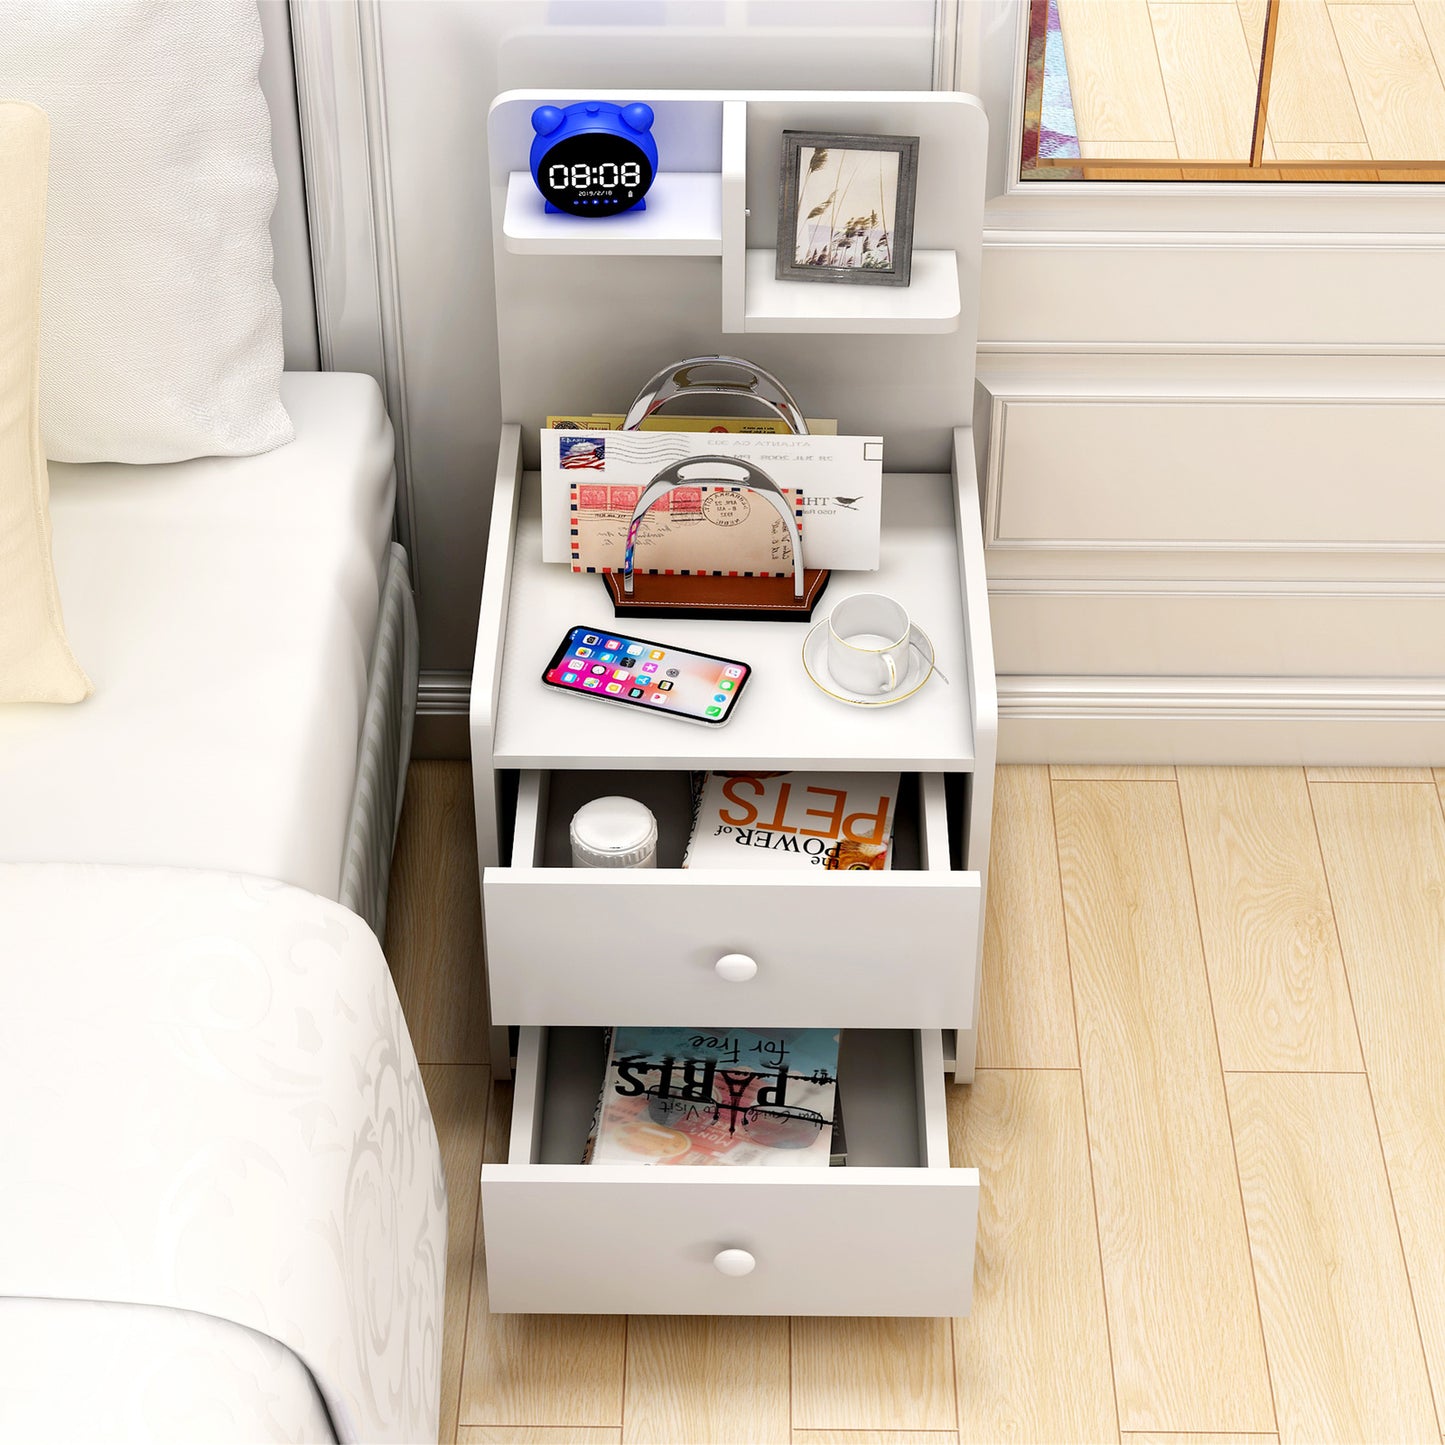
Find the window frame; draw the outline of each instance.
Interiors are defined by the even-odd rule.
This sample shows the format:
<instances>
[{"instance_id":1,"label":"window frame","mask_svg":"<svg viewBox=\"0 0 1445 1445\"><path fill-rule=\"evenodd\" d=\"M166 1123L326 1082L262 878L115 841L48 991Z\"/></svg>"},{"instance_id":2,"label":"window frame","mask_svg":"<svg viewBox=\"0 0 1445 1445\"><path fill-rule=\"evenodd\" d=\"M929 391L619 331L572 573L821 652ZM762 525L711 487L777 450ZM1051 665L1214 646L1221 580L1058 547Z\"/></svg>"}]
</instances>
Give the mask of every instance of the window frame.
<instances>
[{"instance_id":1,"label":"window frame","mask_svg":"<svg viewBox=\"0 0 1445 1445\"><path fill-rule=\"evenodd\" d=\"M1404 236L1445 236L1445 184L1432 182L1348 182L1032 181L1020 179L1029 0L939 0L939 34L956 34L952 86L979 96L991 124L985 228L994 231L1097 233L1173 232L1254 238L1269 235L1395 241Z\"/></svg>"}]
</instances>

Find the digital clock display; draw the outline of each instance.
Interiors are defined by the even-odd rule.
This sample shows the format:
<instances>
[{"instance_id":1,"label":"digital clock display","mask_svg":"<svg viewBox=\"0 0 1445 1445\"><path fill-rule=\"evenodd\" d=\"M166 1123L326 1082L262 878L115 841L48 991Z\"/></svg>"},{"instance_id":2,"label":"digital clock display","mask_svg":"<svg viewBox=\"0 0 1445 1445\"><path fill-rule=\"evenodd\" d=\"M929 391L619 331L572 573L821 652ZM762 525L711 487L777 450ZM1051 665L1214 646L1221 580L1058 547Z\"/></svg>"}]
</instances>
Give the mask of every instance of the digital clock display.
<instances>
[{"instance_id":1,"label":"digital clock display","mask_svg":"<svg viewBox=\"0 0 1445 1445\"><path fill-rule=\"evenodd\" d=\"M645 195L653 180L653 167L643 150L624 137L595 133L568 137L549 148L536 167L537 185L546 199L559 210L573 215L594 217L616 214L634 207Z\"/></svg>"},{"instance_id":2,"label":"digital clock display","mask_svg":"<svg viewBox=\"0 0 1445 1445\"><path fill-rule=\"evenodd\" d=\"M604 160L594 167L583 163L557 163L547 166L547 185L556 191L566 191L569 187L579 193L595 189L610 192L617 191L624 187L634 190L641 187L642 179L642 163L635 161L618 163Z\"/></svg>"}]
</instances>

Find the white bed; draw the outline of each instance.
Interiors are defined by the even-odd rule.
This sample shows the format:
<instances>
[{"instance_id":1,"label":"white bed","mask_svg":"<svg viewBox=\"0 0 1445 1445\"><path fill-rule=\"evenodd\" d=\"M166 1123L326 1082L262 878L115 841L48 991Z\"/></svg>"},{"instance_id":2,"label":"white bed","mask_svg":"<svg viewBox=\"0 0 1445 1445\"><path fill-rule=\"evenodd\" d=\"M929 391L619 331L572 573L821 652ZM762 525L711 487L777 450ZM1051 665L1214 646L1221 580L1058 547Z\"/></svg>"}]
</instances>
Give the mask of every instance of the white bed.
<instances>
[{"instance_id":1,"label":"white bed","mask_svg":"<svg viewBox=\"0 0 1445 1445\"><path fill-rule=\"evenodd\" d=\"M343 905L282 883L219 871L132 865L0 863L5 1003L0 1019L0 1440L179 1440L196 1445L262 1440L416 1441L435 1437L438 1415L447 1213L441 1159L419 1070L386 961L371 929Z\"/></svg>"},{"instance_id":2,"label":"white bed","mask_svg":"<svg viewBox=\"0 0 1445 1445\"><path fill-rule=\"evenodd\" d=\"M0 705L0 962L9 1016L0 1017L0 1133L7 1170L0 1211L44 1208L0 1241L0 1440L63 1439L289 1440L401 1438L435 1410L437 1360L417 1357L439 1346L440 1270L429 1258L446 1215L435 1138L409 1042L392 1047L410 1103L400 1133L419 1180L382 1249L385 1280L419 1278L381 1331L338 1304L300 1335L283 1280L259 1281L276 1239L304 1225L323 1250L328 1212L352 1208L349 1182L336 1177L309 1200L266 1202L249 1290L169 1276L164 1242L150 1251L144 1221L126 1236L115 1220L154 1188L180 1197L242 1141L253 1158L297 1147L267 1106L300 1075L275 1056L300 1014L311 935L282 940L298 909L319 939L346 941L351 1002L337 1031L363 1024L354 1045L406 1035L378 941L416 693L416 625L404 554L390 542L394 489L392 432L377 384L367 376L296 372L282 381L297 439L267 454L149 466L50 464L53 548L69 636L97 690L80 706ZM226 1023L225 1047L261 1051L218 1092L212 1113L236 1104L240 1122L227 1136L166 1161L192 1090L183 1071L162 1087L154 1082L166 1043L187 1028L198 1037L262 976L264 1005ZM193 1018L129 988L151 966L206 980ZM151 1160L159 1174L91 1168L139 1108L130 1153ZM340 1079L318 1074L326 1118L338 1119L373 1077L357 1068ZM372 1380L388 1381L406 1326L407 1398L370 1399ZM86 1161L80 1182L65 1193L65 1219L45 1200L70 1155ZM129 1048L122 1014L133 1007L132 1039L162 1016L161 1046ZM242 948L254 904L281 920ZM223 1272L236 1247L209 1249L207 1266ZM125 980L103 1015L94 1015L100 989ZM278 907L270 881L306 891ZM290 1256L292 1272L318 1264L302 1249ZM54 1220L48 1248L26 1234ZM395 1323L384 1360L367 1354ZM75 1031L94 1027L90 1048L75 1048ZM28 1176L14 1168L27 1154L41 1161ZM172 936L179 918L193 919L191 935ZM356 1286L343 1269L331 1294Z\"/></svg>"},{"instance_id":3,"label":"white bed","mask_svg":"<svg viewBox=\"0 0 1445 1445\"><path fill-rule=\"evenodd\" d=\"M132 1445L252 1445L258 1441L283 1441L303 1445L327 1445L335 1440L325 1406L307 1369L292 1352L271 1337L229 1321L185 1310L106 1302L0 1298L0 1358L5 1361L6 1388L0 1396L0 1440L55 1445L82 1437Z\"/></svg>"},{"instance_id":4,"label":"white bed","mask_svg":"<svg viewBox=\"0 0 1445 1445\"><path fill-rule=\"evenodd\" d=\"M96 686L83 706L0 707L0 860L175 864L220 868L277 879L340 899L372 659L392 555L393 439L379 390L369 376L288 372L281 391L296 428L296 441L266 454L152 466L50 464L54 558L70 641Z\"/></svg>"}]
</instances>

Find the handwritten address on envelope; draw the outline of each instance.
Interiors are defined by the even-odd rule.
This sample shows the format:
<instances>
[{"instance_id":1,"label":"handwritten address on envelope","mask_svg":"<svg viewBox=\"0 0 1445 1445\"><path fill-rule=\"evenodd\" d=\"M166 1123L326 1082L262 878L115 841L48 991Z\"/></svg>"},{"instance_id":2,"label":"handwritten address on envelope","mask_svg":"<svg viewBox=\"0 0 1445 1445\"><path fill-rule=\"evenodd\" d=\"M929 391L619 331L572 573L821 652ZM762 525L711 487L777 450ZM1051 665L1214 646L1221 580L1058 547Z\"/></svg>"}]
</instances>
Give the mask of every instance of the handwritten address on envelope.
<instances>
[{"instance_id":1,"label":"handwritten address on envelope","mask_svg":"<svg viewBox=\"0 0 1445 1445\"><path fill-rule=\"evenodd\" d=\"M792 575L792 542L773 504L739 487L706 484L679 488L656 501L640 524L634 546L635 572L674 575ZM636 485L613 485L577 480L571 484L570 552L573 572L610 572L624 569L626 536L643 487ZM788 494L801 530L801 495L795 491Z\"/></svg>"}]
</instances>

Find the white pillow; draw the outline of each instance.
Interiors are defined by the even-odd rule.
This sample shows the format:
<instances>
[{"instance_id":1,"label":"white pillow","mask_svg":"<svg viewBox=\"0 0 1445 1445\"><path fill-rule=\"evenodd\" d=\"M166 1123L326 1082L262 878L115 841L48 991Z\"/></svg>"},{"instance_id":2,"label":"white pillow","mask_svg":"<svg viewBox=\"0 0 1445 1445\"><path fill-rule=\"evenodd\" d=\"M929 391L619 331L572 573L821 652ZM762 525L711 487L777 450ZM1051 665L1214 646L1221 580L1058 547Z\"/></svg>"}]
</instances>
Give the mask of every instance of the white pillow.
<instances>
[{"instance_id":1,"label":"white pillow","mask_svg":"<svg viewBox=\"0 0 1445 1445\"><path fill-rule=\"evenodd\" d=\"M277 192L268 113L257 77L263 42L257 0L4 0L0 22L0 94L31 100L51 118L51 162L42 301L41 361L42 437L47 456L60 461L165 462L206 455L243 455L265 451L291 440L294 434L278 393L283 362L280 302L274 283L268 222Z\"/></svg>"}]
</instances>

